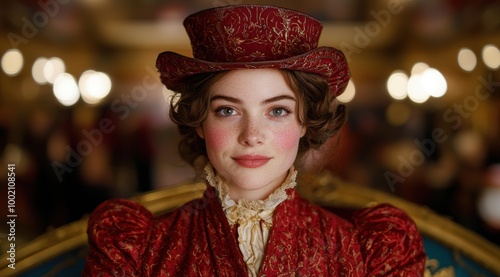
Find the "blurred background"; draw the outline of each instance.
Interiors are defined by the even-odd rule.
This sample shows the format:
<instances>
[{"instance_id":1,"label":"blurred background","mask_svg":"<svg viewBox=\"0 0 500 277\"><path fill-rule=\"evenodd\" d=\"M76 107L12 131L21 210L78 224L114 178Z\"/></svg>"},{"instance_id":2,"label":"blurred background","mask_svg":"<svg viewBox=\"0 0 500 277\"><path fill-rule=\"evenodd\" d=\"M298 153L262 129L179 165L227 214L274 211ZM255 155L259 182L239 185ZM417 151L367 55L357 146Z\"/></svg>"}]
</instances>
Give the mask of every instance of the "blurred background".
<instances>
[{"instance_id":1,"label":"blurred background","mask_svg":"<svg viewBox=\"0 0 500 277\"><path fill-rule=\"evenodd\" d=\"M177 153L178 132L168 118L167 100L172 93L161 86L154 64L158 53L168 50L191 56L190 44L181 22L188 14L207 8L226 5L262 3L286 7L309 13L325 23L320 45L337 47L345 53L350 64L352 78L347 90L340 99L348 108L349 118L338 139L332 139L322 150L322 155L311 155L302 170L329 170L344 180L379 189L425 206L476 232L496 244L500 244L500 25L500 1L430 0L320 0L298 1L189 0L175 1L145 0L6 0L0 4L0 152L2 180L7 180L8 164L15 164L16 218L16 239L19 243L31 240L48 229L55 228L85 216L101 202L112 197L128 197L138 193L192 179L195 172L180 160ZM1 181L1 215L7 215L7 181ZM7 226L0 225L0 241L6 241Z\"/></svg>"}]
</instances>

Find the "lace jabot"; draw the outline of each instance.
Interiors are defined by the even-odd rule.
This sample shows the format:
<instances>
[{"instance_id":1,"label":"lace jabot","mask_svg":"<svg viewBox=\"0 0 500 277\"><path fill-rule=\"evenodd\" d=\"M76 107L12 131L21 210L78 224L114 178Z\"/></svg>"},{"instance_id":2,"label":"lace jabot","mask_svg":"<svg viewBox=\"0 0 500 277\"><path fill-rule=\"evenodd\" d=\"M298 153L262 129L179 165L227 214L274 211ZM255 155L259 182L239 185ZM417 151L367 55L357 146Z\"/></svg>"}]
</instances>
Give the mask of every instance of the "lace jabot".
<instances>
[{"instance_id":1,"label":"lace jabot","mask_svg":"<svg viewBox=\"0 0 500 277\"><path fill-rule=\"evenodd\" d=\"M269 237L270 230L272 226L272 218L276 207L288 198L286 190L296 186L296 178L297 172L293 166L290 170L287 177L283 184L279 187L264 200L255 200L241 199L237 201L233 200L229 195L229 186L221 180L210 163L205 166L206 179L210 186L214 187L216 190L223 209L230 225L238 224L238 236L239 248L247 265L249 276L257 276L263 259L264 253Z\"/></svg>"}]
</instances>

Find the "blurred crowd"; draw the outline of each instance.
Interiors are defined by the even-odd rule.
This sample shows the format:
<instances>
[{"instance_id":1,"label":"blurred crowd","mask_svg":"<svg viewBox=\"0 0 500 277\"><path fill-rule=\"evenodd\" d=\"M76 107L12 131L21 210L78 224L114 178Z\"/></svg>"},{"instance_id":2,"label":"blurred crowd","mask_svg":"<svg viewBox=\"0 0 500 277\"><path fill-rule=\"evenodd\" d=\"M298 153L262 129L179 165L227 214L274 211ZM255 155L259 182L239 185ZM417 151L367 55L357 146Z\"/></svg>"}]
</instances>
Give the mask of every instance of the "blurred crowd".
<instances>
[{"instance_id":1,"label":"blurred crowd","mask_svg":"<svg viewBox=\"0 0 500 277\"><path fill-rule=\"evenodd\" d=\"M178 132L168 118L165 98L172 94L162 89L154 69L154 61L160 51L178 49L188 54L189 43L180 23L185 15L197 9L229 4L242 4L244 0L184 1L67 1L26 1L6 1L0 11L1 55L10 51L17 63L0 74L0 176L5 179L8 164L15 164L17 240L26 242L45 232L86 216L102 201L116 197L127 197L192 179L195 173L177 154ZM397 1L397 14L387 7L394 1L318 1L292 1L255 1L284 5L292 8L303 9L325 21L324 42L347 52L352 74L350 86L351 102L347 102L348 120L341 133L317 153L305 160L304 170L327 170L347 181L374 188L425 206L500 245L500 71L498 1L491 0L471 1ZM440 99L432 98L426 103L413 101L410 95L397 99L386 86L387 77L420 61L429 62L439 73L446 85ZM54 59L67 66L64 70L77 96L69 103L60 100L61 94L47 83L39 84L35 72L35 64L41 59L45 62ZM76 86L76 77L86 72L108 74L108 88L95 103L90 103ZM123 102L136 89L141 93L134 104ZM8 199L3 182L0 186L0 199ZM7 225L0 225L0 240L5 239ZM1 204L0 213L7 214L7 205ZM489 46L491 56L480 55ZM408 84L411 76L404 75ZM410 86L405 83L404 94Z\"/></svg>"}]
</instances>

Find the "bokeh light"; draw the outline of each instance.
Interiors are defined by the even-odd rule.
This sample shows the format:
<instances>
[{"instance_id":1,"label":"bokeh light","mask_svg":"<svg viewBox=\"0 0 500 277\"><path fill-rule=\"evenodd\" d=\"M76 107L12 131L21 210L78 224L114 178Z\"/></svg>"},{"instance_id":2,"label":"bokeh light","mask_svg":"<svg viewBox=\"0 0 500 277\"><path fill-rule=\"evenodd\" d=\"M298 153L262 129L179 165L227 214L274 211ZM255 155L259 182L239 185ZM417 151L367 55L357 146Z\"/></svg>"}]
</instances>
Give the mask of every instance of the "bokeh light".
<instances>
[{"instance_id":1,"label":"bokeh light","mask_svg":"<svg viewBox=\"0 0 500 277\"><path fill-rule=\"evenodd\" d=\"M55 96L60 103L65 106L72 106L79 100L80 94L75 78L71 74L67 73L63 73L58 75L58 77L54 80L53 91Z\"/></svg>"},{"instance_id":2,"label":"bokeh light","mask_svg":"<svg viewBox=\"0 0 500 277\"><path fill-rule=\"evenodd\" d=\"M78 82L78 86L80 90L82 99L89 104L97 104L109 94L111 90L112 84L110 77L106 74L102 72L98 72L93 70L88 70L83 72Z\"/></svg>"},{"instance_id":3,"label":"bokeh light","mask_svg":"<svg viewBox=\"0 0 500 277\"><path fill-rule=\"evenodd\" d=\"M38 57L33 64L32 69L32 76L36 83L40 84L41 85L46 84L48 83L44 75L44 69L46 62L47 64L48 59L44 57Z\"/></svg>"},{"instance_id":4,"label":"bokeh light","mask_svg":"<svg viewBox=\"0 0 500 277\"><path fill-rule=\"evenodd\" d=\"M387 82L386 86L389 93L391 97L397 100L401 100L406 98L407 96L407 92L408 82L409 78L407 74L402 71L398 70L392 73L388 79Z\"/></svg>"},{"instance_id":5,"label":"bokeh light","mask_svg":"<svg viewBox=\"0 0 500 277\"><path fill-rule=\"evenodd\" d=\"M423 73L425 70L429 68L429 65L423 62L418 62L414 64L411 70L411 75L415 75Z\"/></svg>"},{"instance_id":6,"label":"bokeh light","mask_svg":"<svg viewBox=\"0 0 500 277\"><path fill-rule=\"evenodd\" d=\"M422 85L422 75L420 74L415 74L410 77L408 83L408 96L410 100L416 103L420 104L425 102L429 99L430 95L429 93L425 91Z\"/></svg>"},{"instance_id":7,"label":"bokeh light","mask_svg":"<svg viewBox=\"0 0 500 277\"><path fill-rule=\"evenodd\" d=\"M477 60L476 56L473 51L468 48L462 48L459 50L458 57L458 63L460 67L461 68L466 71L473 71L477 64Z\"/></svg>"},{"instance_id":8,"label":"bokeh light","mask_svg":"<svg viewBox=\"0 0 500 277\"><path fill-rule=\"evenodd\" d=\"M482 219L489 225L497 229L500 229L500 187L486 187L482 192L479 198L478 203L478 212Z\"/></svg>"},{"instance_id":9,"label":"bokeh light","mask_svg":"<svg viewBox=\"0 0 500 277\"><path fill-rule=\"evenodd\" d=\"M355 86L351 79L348 83L348 84L344 92L336 98L341 102L346 103L347 103L353 100L355 96Z\"/></svg>"},{"instance_id":10,"label":"bokeh light","mask_svg":"<svg viewBox=\"0 0 500 277\"><path fill-rule=\"evenodd\" d=\"M482 53L482 58L485 65L491 69L498 69L500 66L500 50L494 45L490 44L483 46Z\"/></svg>"},{"instance_id":11,"label":"bokeh light","mask_svg":"<svg viewBox=\"0 0 500 277\"><path fill-rule=\"evenodd\" d=\"M61 74L65 72L65 65L63 61L59 58L55 57L51 57L53 58L48 59L43 68L43 75L45 79L48 83L54 84L55 81L57 77Z\"/></svg>"},{"instance_id":12,"label":"bokeh light","mask_svg":"<svg viewBox=\"0 0 500 277\"><path fill-rule=\"evenodd\" d=\"M420 82L422 87L423 91L431 96L436 98L441 97L446 93L447 89L447 84L446 80L439 70L432 68L428 68L422 73Z\"/></svg>"},{"instance_id":13,"label":"bokeh light","mask_svg":"<svg viewBox=\"0 0 500 277\"><path fill-rule=\"evenodd\" d=\"M22 53L17 49L8 49L2 57L1 62L1 66L3 70L7 75L11 76L15 76L20 72L22 68L24 63L24 59Z\"/></svg>"}]
</instances>

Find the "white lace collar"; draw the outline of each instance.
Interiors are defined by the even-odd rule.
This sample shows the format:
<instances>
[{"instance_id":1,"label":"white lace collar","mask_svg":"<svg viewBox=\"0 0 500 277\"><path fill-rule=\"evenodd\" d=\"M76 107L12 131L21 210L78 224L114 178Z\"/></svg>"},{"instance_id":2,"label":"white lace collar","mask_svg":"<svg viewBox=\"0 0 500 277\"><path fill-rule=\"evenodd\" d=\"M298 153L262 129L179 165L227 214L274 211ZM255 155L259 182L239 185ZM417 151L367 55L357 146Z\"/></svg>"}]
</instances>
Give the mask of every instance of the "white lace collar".
<instances>
[{"instance_id":1,"label":"white lace collar","mask_svg":"<svg viewBox=\"0 0 500 277\"><path fill-rule=\"evenodd\" d=\"M286 190L296 186L296 181L297 171L293 165L290 169L288 175L283 184L279 187L264 200L255 200L241 199L238 201L231 199L229 195L229 186L221 180L215 171L211 163L207 163L204 169L206 175L205 177L210 186L214 187L217 191L218 197L224 210L235 205L251 210L258 211L273 209L282 202L287 199L288 196Z\"/></svg>"}]
</instances>

